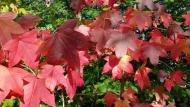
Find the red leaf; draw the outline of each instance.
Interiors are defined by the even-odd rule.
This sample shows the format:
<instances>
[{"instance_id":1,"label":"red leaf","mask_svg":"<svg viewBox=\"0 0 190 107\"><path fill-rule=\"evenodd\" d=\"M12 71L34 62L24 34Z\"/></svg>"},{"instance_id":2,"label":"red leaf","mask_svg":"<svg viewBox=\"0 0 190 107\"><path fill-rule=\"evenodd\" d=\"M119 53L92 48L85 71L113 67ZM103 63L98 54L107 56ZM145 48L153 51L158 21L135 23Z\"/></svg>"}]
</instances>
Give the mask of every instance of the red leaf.
<instances>
[{"instance_id":1,"label":"red leaf","mask_svg":"<svg viewBox=\"0 0 190 107\"><path fill-rule=\"evenodd\" d=\"M104 95L104 99L106 103L106 107L112 107L112 106L117 100L118 96L112 92L107 92L105 96Z\"/></svg>"},{"instance_id":2,"label":"red leaf","mask_svg":"<svg viewBox=\"0 0 190 107\"><path fill-rule=\"evenodd\" d=\"M183 79L185 75L184 76L183 72L179 71L174 71L176 72L172 72L171 77L171 78L176 84L183 85L184 83L185 82L181 79Z\"/></svg>"},{"instance_id":3,"label":"red leaf","mask_svg":"<svg viewBox=\"0 0 190 107\"><path fill-rule=\"evenodd\" d=\"M166 28L168 28L170 24L173 20L171 16L171 14L169 14L165 13L161 15L160 18L161 21Z\"/></svg>"},{"instance_id":4,"label":"red leaf","mask_svg":"<svg viewBox=\"0 0 190 107\"><path fill-rule=\"evenodd\" d=\"M138 8L141 10L142 10L146 7L145 6L149 8L151 10L155 9L154 8L154 5L153 0L136 0L138 4Z\"/></svg>"},{"instance_id":5,"label":"red leaf","mask_svg":"<svg viewBox=\"0 0 190 107\"><path fill-rule=\"evenodd\" d=\"M166 87L166 88L170 93L171 90L175 85L173 81L169 79L167 79L166 81L165 79L164 87Z\"/></svg>"},{"instance_id":6,"label":"red leaf","mask_svg":"<svg viewBox=\"0 0 190 107\"><path fill-rule=\"evenodd\" d=\"M127 8L130 9L125 13L126 19L126 24L133 28L135 28L137 26L139 29L141 31L147 27L150 27L152 24L152 17L151 19L152 14L151 12L143 11L141 11L131 10L131 8Z\"/></svg>"},{"instance_id":7,"label":"red leaf","mask_svg":"<svg viewBox=\"0 0 190 107\"><path fill-rule=\"evenodd\" d=\"M63 73L65 72L62 66L58 65L54 66L50 65L44 65L42 68L44 69L40 71L38 75L39 78L45 78L45 84L47 88L53 92L56 86L61 85L65 86L67 85L65 81L66 81L66 78Z\"/></svg>"},{"instance_id":8,"label":"red leaf","mask_svg":"<svg viewBox=\"0 0 190 107\"><path fill-rule=\"evenodd\" d=\"M74 96L76 91L77 87L80 87L84 85L84 82L82 78L80 73L75 71L72 71L71 69L69 70L68 71L67 81L68 83L66 88L65 86L67 94L71 100L72 99L73 99Z\"/></svg>"},{"instance_id":9,"label":"red leaf","mask_svg":"<svg viewBox=\"0 0 190 107\"><path fill-rule=\"evenodd\" d=\"M63 64L65 61L68 65L68 66L77 71L81 70L80 69L80 62L78 52L80 50L84 50L91 46L91 43L87 37L80 33L74 30L75 25L76 27L77 21L73 19L74 20L69 20L61 25L57 30L55 34L50 38L44 42L41 46L40 50L37 52L45 54L47 57L47 62L50 64Z\"/></svg>"},{"instance_id":10,"label":"red leaf","mask_svg":"<svg viewBox=\"0 0 190 107\"><path fill-rule=\"evenodd\" d=\"M115 52L117 57L122 57L122 56L127 54L127 50L130 49L134 51L135 51L137 47L135 41L136 37L134 33L135 32L130 31L126 33L124 32L122 33L117 31L111 30L110 31L110 36L107 42L106 41L106 46L104 47L110 48L114 48L115 50Z\"/></svg>"},{"instance_id":11,"label":"red leaf","mask_svg":"<svg viewBox=\"0 0 190 107\"><path fill-rule=\"evenodd\" d=\"M32 68L36 69L36 68L38 64L37 60L36 62L37 56L37 54L36 53L39 47L39 42L37 38L38 32L37 30L33 30L28 32L27 32L23 34L22 35L15 38L6 43L3 48L5 51L9 52L8 55L9 62L8 62L10 67L14 66L20 62L21 60L25 63Z\"/></svg>"},{"instance_id":12,"label":"red leaf","mask_svg":"<svg viewBox=\"0 0 190 107\"><path fill-rule=\"evenodd\" d=\"M1 13L0 16L0 42L1 44L5 44L6 42L12 38L11 34L20 34L24 32L24 31L20 25L14 21L12 20L15 19L16 15L17 14L11 13Z\"/></svg>"},{"instance_id":13,"label":"red leaf","mask_svg":"<svg viewBox=\"0 0 190 107\"><path fill-rule=\"evenodd\" d=\"M129 62L133 59L129 56L128 55L124 55L120 60L118 66L119 68L126 72L130 74L134 73L132 64Z\"/></svg>"},{"instance_id":14,"label":"red leaf","mask_svg":"<svg viewBox=\"0 0 190 107\"><path fill-rule=\"evenodd\" d=\"M15 94L14 95L18 96L22 96L23 94L23 80L26 75L28 75L30 74L20 68L7 68L4 66L0 65L0 79L1 77L0 86L0 103L5 97L6 99L7 95L11 93L11 92Z\"/></svg>"},{"instance_id":15,"label":"red leaf","mask_svg":"<svg viewBox=\"0 0 190 107\"><path fill-rule=\"evenodd\" d=\"M125 55L120 59L119 59L115 56L111 55L113 56L106 57L105 60L108 62L104 65L103 72L104 73L109 73L107 72L112 71L112 78L116 79L120 79L122 76L123 71L124 71L130 74L133 73L133 67L129 61L131 61L131 57L126 55Z\"/></svg>"},{"instance_id":16,"label":"red leaf","mask_svg":"<svg viewBox=\"0 0 190 107\"><path fill-rule=\"evenodd\" d=\"M104 66L103 70L105 74L106 73L109 73L107 72L112 71L112 78L116 79L120 79L122 76L122 72L123 72L121 68L118 67L119 61L119 59L115 56L110 56L106 58L107 62Z\"/></svg>"},{"instance_id":17,"label":"red leaf","mask_svg":"<svg viewBox=\"0 0 190 107\"><path fill-rule=\"evenodd\" d=\"M33 16L32 14L28 14L23 16L22 16L17 19L16 18L16 22L17 22L27 31L30 29L35 27L36 25L35 21L36 22L41 20L41 18L37 16Z\"/></svg>"},{"instance_id":18,"label":"red leaf","mask_svg":"<svg viewBox=\"0 0 190 107\"><path fill-rule=\"evenodd\" d=\"M110 56L105 58L107 62L104 66L103 71L105 73L109 72L111 70L116 66L118 65L119 61L119 59L115 56Z\"/></svg>"},{"instance_id":19,"label":"red leaf","mask_svg":"<svg viewBox=\"0 0 190 107\"><path fill-rule=\"evenodd\" d=\"M186 25L190 25L190 12L186 12L188 13L182 17L185 19L185 23Z\"/></svg>"},{"instance_id":20,"label":"red leaf","mask_svg":"<svg viewBox=\"0 0 190 107\"><path fill-rule=\"evenodd\" d=\"M151 71L151 69L144 66L146 65L144 64L139 68L138 69L135 74L135 79L134 77L135 81L137 81L138 84L141 89L142 89L147 86L150 86L151 85L148 75Z\"/></svg>"},{"instance_id":21,"label":"red leaf","mask_svg":"<svg viewBox=\"0 0 190 107\"><path fill-rule=\"evenodd\" d=\"M129 101L128 100L124 100L118 99L115 103L115 107L131 107Z\"/></svg>"},{"instance_id":22,"label":"red leaf","mask_svg":"<svg viewBox=\"0 0 190 107\"><path fill-rule=\"evenodd\" d=\"M122 93L122 97L126 100L130 101L134 104L136 104L138 102L138 98L135 94L135 91L131 88L128 89Z\"/></svg>"},{"instance_id":23,"label":"red leaf","mask_svg":"<svg viewBox=\"0 0 190 107\"><path fill-rule=\"evenodd\" d=\"M73 10L74 8L75 12L76 12L80 11L82 8L83 4L83 0L71 0L71 6Z\"/></svg>"},{"instance_id":24,"label":"red leaf","mask_svg":"<svg viewBox=\"0 0 190 107\"><path fill-rule=\"evenodd\" d=\"M90 37L91 41L95 42L96 44L96 50L99 54L100 52L104 47L109 37L109 34L107 33L110 33L105 30L101 28L99 28L95 29L90 30L89 34L90 32Z\"/></svg>"},{"instance_id":25,"label":"red leaf","mask_svg":"<svg viewBox=\"0 0 190 107\"><path fill-rule=\"evenodd\" d=\"M180 71L174 71L176 72L172 72L170 75L170 78L166 80L165 79L164 87L166 87L166 89L170 92L173 87L177 84L179 85L183 85L184 83L184 81L182 80L185 75Z\"/></svg>"},{"instance_id":26,"label":"red leaf","mask_svg":"<svg viewBox=\"0 0 190 107\"><path fill-rule=\"evenodd\" d=\"M162 56L160 57L165 57L167 55L165 49L164 50L161 46L153 44L148 44L142 47L143 52L142 55L143 53L143 58L149 58L151 63L151 64L156 65L157 65L159 61L159 57Z\"/></svg>"},{"instance_id":27,"label":"red leaf","mask_svg":"<svg viewBox=\"0 0 190 107\"><path fill-rule=\"evenodd\" d=\"M25 81L29 82L28 84L24 86L24 101L20 103L22 104L19 106L24 107L37 107L39 106L41 101L49 105L50 106L55 107L55 101L54 94L49 91L46 87L45 83L45 79L39 79L34 76L30 76L30 77L25 78Z\"/></svg>"},{"instance_id":28,"label":"red leaf","mask_svg":"<svg viewBox=\"0 0 190 107\"><path fill-rule=\"evenodd\" d=\"M110 10L111 11L106 11L101 14L100 16L96 17L96 20L89 24L91 25L88 25L92 28L100 28L107 29L112 27L110 26L114 26L114 27L119 25L119 23L122 19L122 17L120 13L118 11Z\"/></svg>"}]
</instances>

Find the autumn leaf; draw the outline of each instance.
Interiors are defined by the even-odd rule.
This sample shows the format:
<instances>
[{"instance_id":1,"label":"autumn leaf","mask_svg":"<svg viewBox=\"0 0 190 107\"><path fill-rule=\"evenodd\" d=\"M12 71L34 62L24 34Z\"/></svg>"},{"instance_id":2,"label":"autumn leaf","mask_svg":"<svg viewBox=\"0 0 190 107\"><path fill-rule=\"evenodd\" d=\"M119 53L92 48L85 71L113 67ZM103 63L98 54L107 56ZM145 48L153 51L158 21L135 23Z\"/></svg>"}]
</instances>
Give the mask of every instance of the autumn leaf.
<instances>
[{"instance_id":1,"label":"autumn leaf","mask_svg":"<svg viewBox=\"0 0 190 107\"><path fill-rule=\"evenodd\" d=\"M183 79L185 76L182 71L174 71L176 72L172 72L170 75L170 78L166 79L164 83L164 87L170 92L173 87L177 84L178 85L183 85L184 83Z\"/></svg>"},{"instance_id":2,"label":"autumn leaf","mask_svg":"<svg viewBox=\"0 0 190 107\"><path fill-rule=\"evenodd\" d=\"M128 26L133 28L138 27L138 28L141 32L143 29L147 29L146 28L151 26L152 24L152 17L151 19L152 13L147 11L142 11L132 10L129 8L128 8L129 10L125 13L126 19L126 23Z\"/></svg>"},{"instance_id":3,"label":"autumn leaf","mask_svg":"<svg viewBox=\"0 0 190 107\"><path fill-rule=\"evenodd\" d=\"M162 56L160 57L165 57L167 54L165 50L165 49L158 45L154 44L146 44L141 48L143 51L142 55L143 53L143 58L149 58L149 59L151 63L151 64L156 65L157 65L159 61L159 57Z\"/></svg>"},{"instance_id":4,"label":"autumn leaf","mask_svg":"<svg viewBox=\"0 0 190 107\"><path fill-rule=\"evenodd\" d=\"M138 98L135 94L135 91L131 88L129 88L122 93L122 98L123 96L124 100L126 100L130 101L131 105L132 104L138 103Z\"/></svg>"},{"instance_id":5,"label":"autumn leaf","mask_svg":"<svg viewBox=\"0 0 190 107\"><path fill-rule=\"evenodd\" d=\"M18 96L22 97L23 95L23 80L25 76L29 75L29 73L28 73L22 69L20 68L8 68L2 65L0 65L0 79L1 77L0 86L0 102L4 99L10 94L12 93L12 95Z\"/></svg>"},{"instance_id":6,"label":"autumn leaf","mask_svg":"<svg viewBox=\"0 0 190 107\"><path fill-rule=\"evenodd\" d=\"M115 107L131 107L128 100L120 100L120 99L115 102Z\"/></svg>"},{"instance_id":7,"label":"autumn leaf","mask_svg":"<svg viewBox=\"0 0 190 107\"><path fill-rule=\"evenodd\" d=\"M105 47L108 48L113 48L115 51L116 56L120 58L121 56L122 58L122 56L127 54L127 50L130 49L134 51L137 49L137 46L135 42L136 37L134 33L135 32L130 31L125 33L126 32L122 32L111 30L110 32L110 36L106 43Z\"/></svg>"},{"instance_id":8,"label":"autumn leaf","mask_svg":"<svg viewBox=\"0 0 190 107\"><path fill-rule=\"evenodd\" d=\"M23 107L37 107L39 106L41 101L49 105L50 106L55 107L55 101L54 94L49 91L46 87L45 83L45 79L39 79L34 76L29 76L24 78L25 81L29 83L27 84L23 87L24 89L24 96L23 101L20 106Z\"/></svg>"},{"instance_id":9,"label":"autumn leaf","mask_svg":"<svg viewBox=\"0 0 190 107\"><path fill-rule=\"evenodd\" d=\"M132 61L132 57L131 57L128 55L124 55L120 60L118 66L119 68L126 72L130 74L133 74L134 73L132 64L129 62Z\"/></svg>"},{"instance_id":10,"label":"autumn leaf","mask_svg":"<svg viewBox=\"0 0 190 107\"><path fill-rule=\"evenodd\" d=\"M66 90L66 92L70 99L74 99L73 98L76 92L77 87L80 87L84 85L84 82L80 73L81 72L73 71L72 69L68 69L70 70L67 70L67 74L68 74L66 79L67 85L65 88Z\"/></svg>"},{"instance_id":11,"label":"autumn leaf","mask_svg":"<svg viewBox=\"0 0 190 107\"><path fill-rule=\"evenodd\" d=\"M145 6L149 8L151 10L155 9L154 8L154 5L153 0L136 0L137 4L138 2L138 7L141 11L142 10L146 7Z\"/></svg>"},{"instance_id":12,"label":"autumn leaf","mask_svg":"<svg viewBox=\"0 0 190 107\"><path fill-rule=\"evenodd\" d=\"M37 16L35 16L31 14L27 14L27 15L22 16L16 19L15 21L21 25L23 29L25 29L27 31L30 29L34 28L36 26L36 22L41 20L41 18Z\"/></svg>"},{"instance_id":13,"label":"autumn leaf","mask_svg":"<svg viewBox=\"0 0 190 107\"><path fill-rule=\"evenodd\" d=\"M39 47L40 43L38 39L37 40L38 30L33 30L28 32L27 32L19 36L18 36L13 39L9 41L3 46L3 50L7 51L8 53L8 57L9 63L8 61L9 67L10 67L14 66L20 62L20 61L24 61L24 63L25 63L30 67L36 69L38 65L38 61L36 61L38 56L36 53Z\"/></svg>"},{"instance_id":14,"label":"autumn leaf","mask_svg":"<svg viewBox=\"0 0 190 107\"><path fill-rule=\"evenodd\" d=\"M71 4L69 5L73 8L72 9L76 10L74 11L77 12L81 10L83 5L83 0L71 0Z\"/></svg>"},{"instance_id":15,"label":"autumn leaf","mask_svg":"<svg viewBox=\"0 0 190 107\"><path fill-rule=\"evenodd\" d=\"M75 27L77 23L77 21L73 19L74 20L69 20L61 25L56 31L52 37L48 39L43 43L42 44L38 52L38 53L42 53L42 54L47 56L47 62L50 64L60 64L67 63L69 67L78 71L80 70L80 62L79 58L78 51L88 49L91 45L91 43L89 39L81 33L78 32L74 30Z\"/></svg>"},{"instance_id":16,"label":"autumn leaf","mask_svg":"<svg viewBox=\"0 0 190 107\"><path fill-rule=\"evenodd\" d=\"M20 34L24 32L24 31L20 25L14 21L12 20L16 18L16 14L12 13L1 13L0 16L0 39L1 45L6 43L6 42L12 38L11 34Z\"/></svg>"},{"instance_id":17,"label":"autumn leaf","mask_svg":"<svg viewBox=\"0 0 190 107\"><path fill-rule=\"evenodd\" d=\"M161 22L163 23L164 27L168 28L170 24L173 20L171 16L171 14L170 14L165 13L161 15L160 18Z\"/></svg>"},{"instance_id":18,"label":"autumn leaf","mask_svg":"<svg viewBox=\"0 0 190 107\"><path fill-rule=\"evenodd\" d=\"M43 69L39 72L38 77L40 78L44 78L45 80L45 84L48 89L53 92L56 86L61 85L65 86L67 85L65 81L66 81L66 77L64 75L65 70L64 70L62 66L58 65L55 66L51 65L46 65L42 66Z\"/></svg>"},{"instance_id":19,"label":"autumn leaf","mask_svg":"<svg viewBox=\"0 0 190 107\"><path fill-rule=\"evenodd\" d=\"M176 71L172 73L171 72L171 77L170 77L175 83L179 85L183 85L184 83L183 79L185 76L182 71Z\"/></svg>"},{"instance_id":20,"label":"autumn leaf","mask_svg":"<svg viewBox=\"0 0 190 107\"><path fill-rule=\"evenodd\" d=\"M108 32L105 30L101 28L96 28L98 29L93 29L89 31L90 37L90 39L91 41L96 43L96 51L99 53L101 53L101 50L104 48L107 41L109 37L109 32Z\"/></svg>"},{"instance_id":21,"label":"autumn leaf","mask_svg":"<svg viewBox=\"0 0 190 107\"><path fill-rule=\"evenodd\" d=\"M117 95L112 92L107 92L105 96L104 95L104 99L106 103L106 107L112 107L113 104L117 101L118 97Z\"/></svg>"},{"instance_id":22,"label":"autumn leaf","mask_svg":"<svg viewBox=\"0 0 190 107\"><path fill-rule=\"evenodd\" d=\"M112 10L107 11L103 12L100 16L96 17L96 21L95 19L91 24L90 22L89 26L94 29L97 28L108 29L112 27L112 26L114 27L118 26L120 22L122 19L122 17L120 13L116 11Z\"/></svg>"},{"instance_id":23,"label":"autumn leaf","mask_svg":"<svg viewBox=\"0 0 190 107\"><path fill-rule=\"evenodd\" d=\"M185 19L185 22L183 22L187 25L190 25L190 12L186 12L188 13L182 17Z\"/></svg>"},{"instance_id":24,"label":"autumn leaf","mask_svg":"<svg viewBox=\"0 0 190 107\"><path fill-rule=\"evenodd\" d=\"M136 71L134 80L137 81L138 84L141 89L143 89L143 88L151 85L148 75L151 71L151 69L147 67L146 68L144 63L140 68L139 67L137 71Z\"/></svg>"},{"instance_id":25,"label":"autumn leaf","mask_svg":"<svg viewBox=\"0 0 190 107\"><path fill-rule=\"evenodd\" d=\"M175 85L173 81L169 79L166 79L164 83L164 87L166 87L166 88L170 93L171 90Z\"/></svg>"}]
</instances>

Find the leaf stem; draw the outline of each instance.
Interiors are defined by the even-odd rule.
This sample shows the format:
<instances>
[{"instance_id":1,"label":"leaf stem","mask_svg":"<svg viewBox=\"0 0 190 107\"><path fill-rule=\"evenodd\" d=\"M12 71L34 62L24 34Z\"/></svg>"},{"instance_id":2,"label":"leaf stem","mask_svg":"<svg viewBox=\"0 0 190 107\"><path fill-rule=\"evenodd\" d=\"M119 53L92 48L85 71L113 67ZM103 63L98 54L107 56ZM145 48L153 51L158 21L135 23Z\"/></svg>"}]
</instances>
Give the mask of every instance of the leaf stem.
<instances>
[{"instance_id":1,"label":"leaf stem","mask_svg":"<svg viewBox=\"0 0 190 107\"><path fill-rule=\"evenodd\" d=\"M122 79L120 79L120 85L121 83L120 88L120 97L122 100L122 95L124 91L126 80L125 76L126 78L126 73L124 73L122 77Z\"/></svg>"},{"instance_id":2,"label":"leaf stem","mask_svg":"<svg viewBox=\"0 0 190 107\"><path fill-rule=\"evenodd\" d=\"M22 68L23 67L28 71L37 76L37 73L32 69L26 65L25 64L21 64Z\"/></svg>"}]
</instances>

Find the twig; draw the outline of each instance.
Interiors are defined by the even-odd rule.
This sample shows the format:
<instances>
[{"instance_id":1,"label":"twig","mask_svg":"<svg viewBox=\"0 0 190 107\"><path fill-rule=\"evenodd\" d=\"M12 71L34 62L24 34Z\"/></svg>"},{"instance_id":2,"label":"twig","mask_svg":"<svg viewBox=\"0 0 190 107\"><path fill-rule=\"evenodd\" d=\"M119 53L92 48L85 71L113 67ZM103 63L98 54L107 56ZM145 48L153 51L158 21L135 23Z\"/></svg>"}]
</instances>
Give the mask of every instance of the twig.
<instances>
[{"instance_id":1,"label":"twig","mask_svg":"<svg viewBox=\"0 0 190 107\"><path fill-rule=\"evenodd\" d=\"M126 74L127 73L123 74L122 79L120 81L120 85L121 83L120 88L120 97L122 100L122 95L124 91L124 87L126 82L126 77L125 79Z\"/></svg>"},{"instance_id":2,"label":"twig","mask_svg":"<svg viewBox=\"0 0 190 107\"><path fill-rule=\"evenodd\" d=\"M63 92L62 93L61 97L62 101L62 107L65 107L65 104Z\"/></svg>"},{"instance_id":3,"label":"twig","mask_svg":"<svg viewBox=\"0 0 190 107\"><path fill-rule=\"evenodd\" d=\"M160 60L159 62L160 62L166 66L171 70L173 71L175 70L166 63Z\"/></svg>"}]
</instances>

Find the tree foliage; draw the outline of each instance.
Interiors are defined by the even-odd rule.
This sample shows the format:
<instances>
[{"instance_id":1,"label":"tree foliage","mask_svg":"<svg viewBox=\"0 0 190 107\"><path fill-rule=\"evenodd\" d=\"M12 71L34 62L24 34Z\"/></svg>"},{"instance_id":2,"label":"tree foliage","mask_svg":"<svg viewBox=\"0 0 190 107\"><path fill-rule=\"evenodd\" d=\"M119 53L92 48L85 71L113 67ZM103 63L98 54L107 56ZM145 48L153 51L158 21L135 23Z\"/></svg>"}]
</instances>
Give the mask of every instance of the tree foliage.
<instances>
[{"instance_id":1,"label":"tree foliage","mask_svg":"<svg viewBox=\"0 0 190 107\"><path fill-rule=\"evenodd\" d=\"M189 1L183 3L179 0L174 1L168 0L97 0L65 0L67 1L53 0L46 1L38 0L34 1L30 0L9 0L1 3L0 24L0 41L1 45L0 52L0 75L1 79L0 84L0 101L3 106L18 106L23 107L54 106L103 106L105 103L107 107L115 106L116 107L137 107L142 106L149 107L170 107L179 106L188 107L190 94L190 73L189 69L190 59L190 33L189 28L190 24L189 11L188 7ZM179 2L181 10L177 8ZM26 14L31 12L35 14Z\"/></svg>"}]
</instances>

